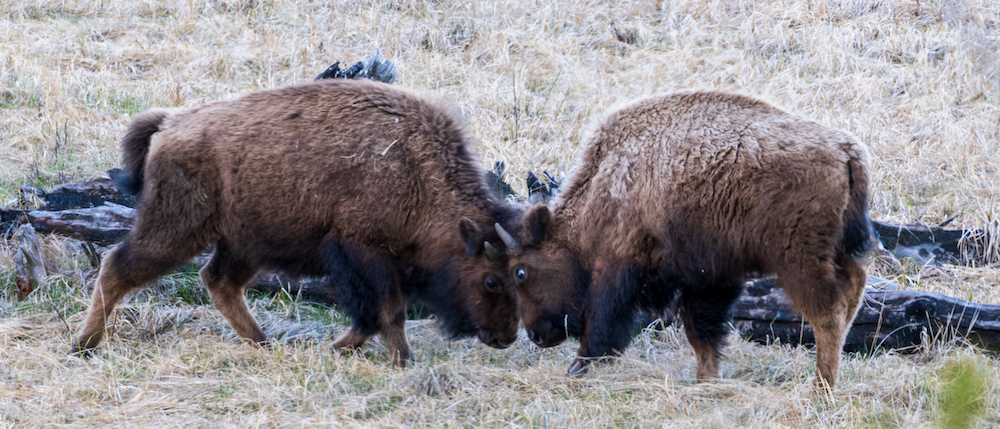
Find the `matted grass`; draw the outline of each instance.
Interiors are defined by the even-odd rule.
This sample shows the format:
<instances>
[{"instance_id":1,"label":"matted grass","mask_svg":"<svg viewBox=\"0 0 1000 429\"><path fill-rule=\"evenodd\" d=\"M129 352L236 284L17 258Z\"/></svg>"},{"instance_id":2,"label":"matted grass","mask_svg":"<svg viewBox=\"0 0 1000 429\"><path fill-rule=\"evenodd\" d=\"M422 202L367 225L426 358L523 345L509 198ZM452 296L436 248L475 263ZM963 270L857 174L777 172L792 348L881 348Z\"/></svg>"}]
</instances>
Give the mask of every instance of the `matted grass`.
<instances>
[{"instance_id":1,"label":"matted grass","mask_svg":"<svg viewBox=\"0 0 1000 429\"><path fill-rule=\"evenodd\" d=\"M571 171L589 127L614 105L650 93L698 87L736 91L763 98L794 113L852 132L872 148L872 218L899 223L937 223L958 214L952 226L1000 229L1000 1L709 1L359 1L217 0L162 2L143 0L16 0L0 3L0 205L16 201L21 184L42 186L97 177L121 162L117 144L131 116L150 107L189 106L310 79L334 61L359 61L377 48L400 68L398 84L456 105L465 111L485 167L495 160L507 161L516 188L527 170ZM563 376L577 344L539 350L524 339L509 350L492 350L472 340L445 343L429 321L413 321L407 331L418 362L403 372L389 366L378 340L356 357L330 353L330 336L346 328L344 318L334 311L285 297L255 297L251 305L277 346L265 351L240 342L207 300L193 272L175 274L129 298L118 313L110 337L89 361L67 356L68 344L85 308L94 274L73 242L48 237L44 241L51 277L23 303L13 300L13 247L0 243L0 426L261 426L768 427L932 427L958 421L942 411L961 409L981 413L977 427L1000 426L997 360L947 338L937 339L925 353L845 357L836 394L827 397L812 392L813 357L807 349L747 344L734 336L719 383L693 384L696 361L682 334L673 329L642 334L622 361L578 380ZM994 267L924 267L907 264L902 274L873 264L875 273L916 280L907 287L998 305L1000 276Z\"/></svg>"}]
</instances>

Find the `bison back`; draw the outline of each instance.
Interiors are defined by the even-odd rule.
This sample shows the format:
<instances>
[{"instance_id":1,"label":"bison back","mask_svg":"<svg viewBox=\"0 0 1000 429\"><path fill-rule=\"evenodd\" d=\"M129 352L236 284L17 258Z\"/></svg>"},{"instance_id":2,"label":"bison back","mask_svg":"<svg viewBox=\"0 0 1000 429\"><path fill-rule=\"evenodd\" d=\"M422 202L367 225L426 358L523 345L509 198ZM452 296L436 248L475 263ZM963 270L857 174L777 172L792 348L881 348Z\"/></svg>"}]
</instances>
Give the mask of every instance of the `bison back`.
<instances>
[{"instance_id":1,"label":"bison back","mask_svg":"<svg viewBox=\"0 0 1000 429\"><path fill-rule=\"evenodd\" d=\"M716 92L693 92L646 98L614 111L594 132L581 168L573 178L561 204L578 207L583 245L620 258L631 258L652 251L665 255L679 263L713 267L718 271L769 270L789 250L794 237L805 237L820 249L831 249L843 235L843 220L850 196L849 157L842 147L861 144L847 134L785 112L763 102L748 97ZM647 245L650 235L657 243L653 248ZM635 249L636 242L644 245L645 249Z\"/></svg>"},{"instance_id":2,"label":"bison back","mask_svg":"<svg viewBox=\"0 0 1000 429\"><path fill-rule=\"evenodd\" d=\"M447 167L456 164L455 153L464 150L466 143L460 120L451 112L403 90L380 83L338 80L316 82L256 93L235 100L209 104L169 117L147 163L182 171L185 179L196 183L204 195L191 195L218 215L210 223L220 237L227 239L233 249L244 249L262 265L284 265L280 261L309 261L322 240L344 241L362 245L387 247L390 252L405 252L423 225L446 208L439 199L450 192ZM154 182L159 178L147 173L147 180Z\"/></svg>"}]
</instances>

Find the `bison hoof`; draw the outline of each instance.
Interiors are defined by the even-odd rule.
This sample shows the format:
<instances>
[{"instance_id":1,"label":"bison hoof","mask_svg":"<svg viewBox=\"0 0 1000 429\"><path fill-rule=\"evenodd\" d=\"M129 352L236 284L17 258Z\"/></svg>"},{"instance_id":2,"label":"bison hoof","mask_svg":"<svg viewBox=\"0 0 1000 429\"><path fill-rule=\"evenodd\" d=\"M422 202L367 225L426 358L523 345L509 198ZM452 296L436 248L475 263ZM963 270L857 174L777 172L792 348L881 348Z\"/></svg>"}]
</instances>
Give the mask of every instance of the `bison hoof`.
<instances>
[{"instance_id":1,"label":"bison hoof","mask_svg":"<svg viewBox=\"0 0 1000 429\"><path fill-rule=\"evenodd\" d=\"M92 348L85 347L81 346L78 341L74 341L69 352L69 356L70 355L86 359L92 357Z\"/></svg>"},{"instance_id":2,"label":"bison hoof","mask_svg":"<svg viewBox=\"0 0 1000 429\"><path fill-rule=\"evenodd\" d=\"M399 357L395 356L391 357L391 364L396 367L400 369L404 369L411 365L413 362L411 355L407 354L405 356Z\"/></svg>"},{"instance_id":3,"label":"bison hoof","mask_svg":"<svg viewBox=\"0 0 1000 429\"><path fill-rule=\"evenodd\" d=\"M568 370L568 375L575 377L581 377L588 373L590 361L584 358L577 357L571 365Z\"/></svg>"}]
</instances>

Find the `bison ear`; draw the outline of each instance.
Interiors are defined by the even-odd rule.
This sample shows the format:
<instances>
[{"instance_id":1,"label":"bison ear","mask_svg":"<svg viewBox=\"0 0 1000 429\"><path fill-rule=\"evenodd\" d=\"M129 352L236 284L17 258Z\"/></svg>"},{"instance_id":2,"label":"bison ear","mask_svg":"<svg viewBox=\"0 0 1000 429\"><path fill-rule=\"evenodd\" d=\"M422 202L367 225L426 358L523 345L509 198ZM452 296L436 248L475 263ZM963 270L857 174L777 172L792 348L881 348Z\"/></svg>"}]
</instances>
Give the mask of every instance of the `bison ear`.
<instances>
[{"instance_id":1,"label":"bison ear","mask_svg":"<svg viewBox=\"0 0 1000 429\"><path fill-rule=\"evenodd\" d=\"M528 212L525 218L525 227L532 240L532 245L538 245L549 236L551 220L551 213L547 206L543 205L537 205Z\"/></svg>"},{"instance_id":2,"label":"bison ear","mask_svg":"<svg viewBox=\"0 0 1000 429\"><path fill-rule=\"evenodd\" d=\"M466 253L470 256L478 256L480 250L482 234L478 226L474 222L467 218L461 218L459 225L459 230L465 247Z\"/></svg>"}]
</instances>

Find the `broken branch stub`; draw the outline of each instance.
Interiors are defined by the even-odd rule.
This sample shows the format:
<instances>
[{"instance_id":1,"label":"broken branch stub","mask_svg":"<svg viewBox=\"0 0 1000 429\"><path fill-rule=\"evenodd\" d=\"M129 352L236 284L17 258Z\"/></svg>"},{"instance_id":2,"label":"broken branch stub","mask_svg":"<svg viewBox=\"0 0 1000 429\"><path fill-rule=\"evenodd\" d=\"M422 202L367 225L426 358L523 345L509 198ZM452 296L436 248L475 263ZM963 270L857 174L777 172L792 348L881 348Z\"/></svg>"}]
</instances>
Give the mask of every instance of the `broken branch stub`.
<instances>
[{"instance_id":1,"label":"broken branch stub","mask_svg":"<svg viewBox=\"0 0 1000 429\"><path fill-rule=\"evenodd\" d=\"M15 258L15 283L17 288L16 295L18 300L23 300L34 290L47 275L43 260L41 256L38 238L31 224L21 225L14 235L14 240L18 245Z\"/></svg>"}]
</instances>

